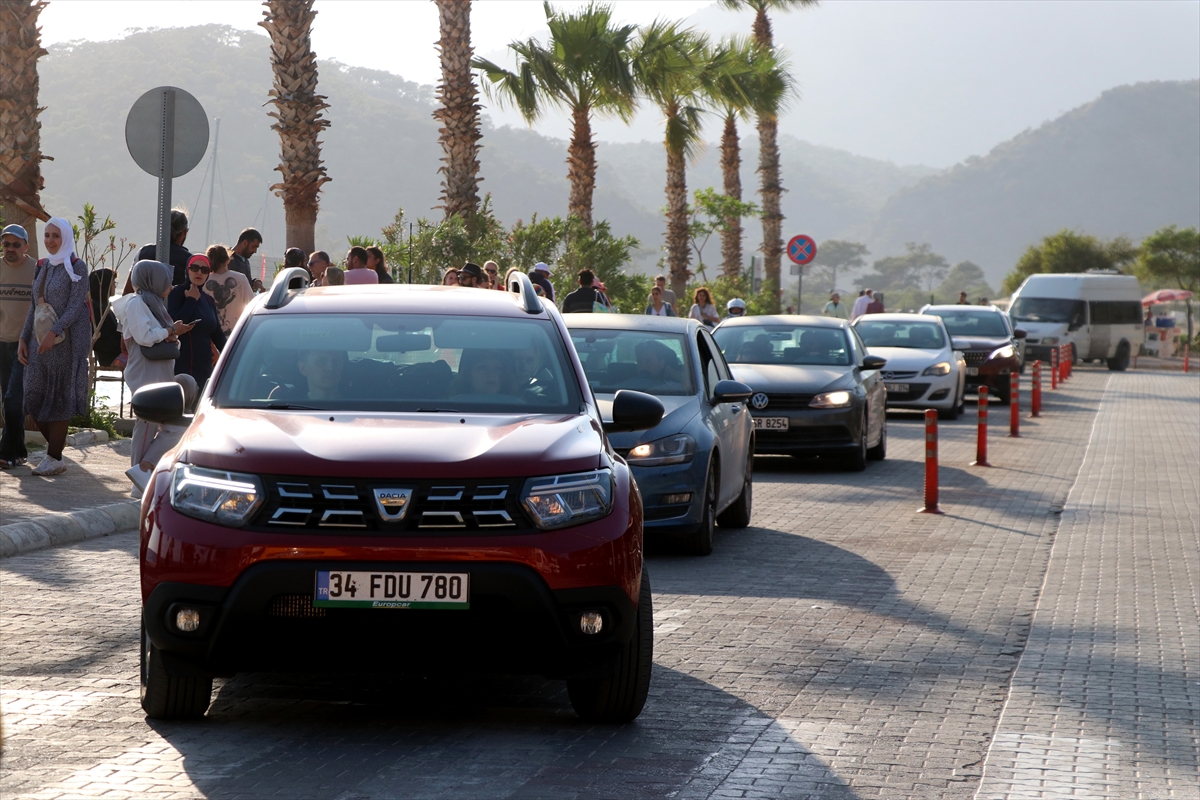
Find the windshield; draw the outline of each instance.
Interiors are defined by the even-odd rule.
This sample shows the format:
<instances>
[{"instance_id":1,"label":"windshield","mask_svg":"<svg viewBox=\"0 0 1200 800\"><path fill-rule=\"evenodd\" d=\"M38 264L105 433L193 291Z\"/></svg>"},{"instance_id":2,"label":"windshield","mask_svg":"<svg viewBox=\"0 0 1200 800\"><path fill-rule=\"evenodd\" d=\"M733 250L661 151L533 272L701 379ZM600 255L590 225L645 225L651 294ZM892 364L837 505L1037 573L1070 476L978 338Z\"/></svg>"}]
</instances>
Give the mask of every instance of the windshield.
<instances>
[{"instance_id":1,"label":"windshield","mask_svg":"<svg viewBox=\"0 0 1200 800\"><path fill-rule=\"evenodd\" d=\"M662 396L682 396L696 394L689 348L684 334L651 331L584 329L571 327L570 334L593 391L598 394L613 393L621 389L630 389Z\"/></svg>"},{"instance_id":2,"label":"windshield","mask_svg":"<svg viewBox=\"0 0 1200 800\"><path fill-rule=\"evenodd\" d=\"M1084 303L1080 300L1053 298L1019 297L1010 310L1013 321L1021 322L1063 323L1083 325Z\"/></svg>"},{"instance_id":3,"label":"windshield","mask_svg":"<svg viewBox=\"0 0 1200 800\"><path fill-rule=\"evenodd\" d=\"M435 316L400 314L255 315L238 338L229 367L222 372L214 401L220 407L378 411L442 411L575 413L582 402L562 341L550 321L467 316Z\"/></svg>"},{"instance_id":4,"label":"windshield","mask_svg":"<svg viewBox=\"0 0 1200 800\"><path fill-rule=\"evenodd\" d=\"M865 344L869 347L883 347L939 349L945 346L945 340L939 325L931 322L894 322L860 319L854 326Z\"/></svg>"},{"instance_id":5,"label":"windshield","mask_svg":"<svg viewBox=\"0 0 1200 800\"><path fill-rule=\"evenodd\" d=\"M924 313L941 317L948 332L953 336L971 336L997 338L1006 338L1010 336L1001 314L993 311L945 311L929 310Z\"/></svg>"},{"instance_id":6,"label":"windshield","mask_svg":"<svg viewBox=\"0 0 1200 800\"><path fill-rule=\"evenodd\" d=\"M845 334L839 328L772 325L740 325L718 328L713 334L728 363L851 366L851 356Z\"/></svg>"}]
</instances>

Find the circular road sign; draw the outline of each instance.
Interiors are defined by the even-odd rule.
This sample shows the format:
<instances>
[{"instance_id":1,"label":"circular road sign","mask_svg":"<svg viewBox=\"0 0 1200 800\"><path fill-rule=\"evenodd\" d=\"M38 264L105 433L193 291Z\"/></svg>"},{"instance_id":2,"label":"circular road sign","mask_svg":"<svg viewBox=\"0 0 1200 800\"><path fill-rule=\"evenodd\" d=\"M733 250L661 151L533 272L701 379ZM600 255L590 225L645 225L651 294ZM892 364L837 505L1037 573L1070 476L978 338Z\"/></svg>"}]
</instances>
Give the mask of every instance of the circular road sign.
<instances>
[{"instance_id":1,"label":"circular road sign","mask_svg":"<svg viewBox=\"0 0 1200 800\"><path fill-rule=\"evenodd\" d=\"M128 113L125 132L128 150L138 166L151 175L158 175L160 167L160 144L162 136L162 94L166 89L175 88L174 139L173 177L179 177L191 171L202 159L206 150L209 136L209 125L206 113L194 96L181 88L164 86L147 91L133 105Z\"/></svg>"},{"instance_id":2,"label":"circular road sign","mask_svg":"<svg viewBox=\"0 0 1200 800\"><path fill-rule=\"evenodd\" d=\"M804 265L810 263L817 256L817 247L815 242L810 236L804 235L798 235L789 240L787 247L788 255L791 261L799 265Z\"/></svg>"}]
</instances>

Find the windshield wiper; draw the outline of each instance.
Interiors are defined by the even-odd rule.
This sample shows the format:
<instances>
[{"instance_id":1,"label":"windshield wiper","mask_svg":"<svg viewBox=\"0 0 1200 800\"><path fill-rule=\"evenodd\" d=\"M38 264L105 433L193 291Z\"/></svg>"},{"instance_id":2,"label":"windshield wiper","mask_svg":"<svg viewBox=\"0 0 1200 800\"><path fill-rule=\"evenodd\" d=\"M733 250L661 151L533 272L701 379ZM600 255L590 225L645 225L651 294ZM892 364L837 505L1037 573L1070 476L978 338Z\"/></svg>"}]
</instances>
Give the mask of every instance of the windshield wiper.
<instances>
[{"instance_id":1,"label":"windshield wiper","mask_svg":"<svg viewBox=\"0 0 1200 800\"><path fill-rule=\"evenodd\" d=\"M419 408L415 410L419 413L459 413L458 409L448 408Z\"/></svg>"},{"instance_id":2,"label":"windshield wiper","mask_svg":"<svg viewBox=\"0 0 1200 800\"><path fill-rule=\"evenodd\" d=\"M265 408L272 410L319 410L313 407L297 404L276 402L268 404Z\"/></svg>"}]
</instances>

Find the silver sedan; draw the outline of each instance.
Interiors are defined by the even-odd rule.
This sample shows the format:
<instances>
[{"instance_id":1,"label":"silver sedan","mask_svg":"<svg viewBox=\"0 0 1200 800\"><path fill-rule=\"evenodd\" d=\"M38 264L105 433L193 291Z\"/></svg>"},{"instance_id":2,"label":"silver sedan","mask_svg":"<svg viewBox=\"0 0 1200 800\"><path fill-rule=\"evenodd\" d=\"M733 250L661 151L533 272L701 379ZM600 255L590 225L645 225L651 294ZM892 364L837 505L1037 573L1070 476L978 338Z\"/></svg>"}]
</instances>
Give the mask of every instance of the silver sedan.
<instances>
[{"instance_id":1,"label":"silver sedan","mask_svg":"<svg viewBox=\"0 0 1200 800\"><path fill-rule=\"evenodd\" d=\"M955 420L961 412L965 390L966 365L963 354L954 350L952 340L941 318L933 315L886 313L865 315L855 321L854 326L870 353L888 359L882 375L887 391L887 404L889 408L936 409L941 419Z\"/></svg>"}]
</instances>

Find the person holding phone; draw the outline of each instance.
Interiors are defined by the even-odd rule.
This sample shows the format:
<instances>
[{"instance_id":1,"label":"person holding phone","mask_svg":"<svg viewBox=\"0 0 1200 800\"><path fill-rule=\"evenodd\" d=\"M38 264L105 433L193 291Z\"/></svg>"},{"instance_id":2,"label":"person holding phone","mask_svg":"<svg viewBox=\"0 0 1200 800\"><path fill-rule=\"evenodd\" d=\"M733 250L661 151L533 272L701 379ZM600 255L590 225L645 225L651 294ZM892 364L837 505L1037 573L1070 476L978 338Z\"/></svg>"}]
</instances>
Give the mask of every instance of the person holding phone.
<instances>
[{"instance_id":1,"label":"person holding phone","mask_svg":"<svg viewBox=\"0 0 1200 800\"><path fill-rule=\"evenodd\" d=\"M205 292L203 288L211 273L211 265L206 255L197 254L191 257L187 264L187 280L172 288L167 300L167 308L172 319L178 319L194 324L190 331L179 336L180 354L175 361L174 375L189 374L197 384L197 397L201 394L214 366L215 356L225 345L226 337L222 330L216 304L212 296Z\"/></svg>"}]
</instances>

